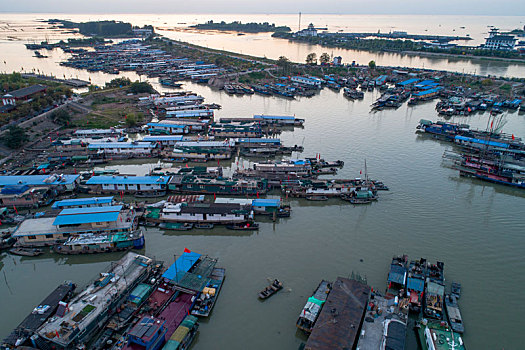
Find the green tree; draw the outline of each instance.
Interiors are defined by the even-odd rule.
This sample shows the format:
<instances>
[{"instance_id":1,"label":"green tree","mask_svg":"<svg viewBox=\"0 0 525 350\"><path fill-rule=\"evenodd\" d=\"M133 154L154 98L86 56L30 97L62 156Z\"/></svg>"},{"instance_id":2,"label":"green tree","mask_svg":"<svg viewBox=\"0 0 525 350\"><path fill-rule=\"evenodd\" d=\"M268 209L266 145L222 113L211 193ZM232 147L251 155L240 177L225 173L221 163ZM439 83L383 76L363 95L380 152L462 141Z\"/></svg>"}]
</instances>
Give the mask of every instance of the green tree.
<instances>
[{"instance_id":1,"label":"green tree","mask_svg":"<svg viewBox=\"0 0 525 350\"><path fill-rule=\"evenodd\" d=\"M144 93L153 93L155 92L152 86L152 85L147 82L140 82L136 81L130 84L130 92L135 93L133 94Z\"/></svg>"},{"instance_id":2,"label":"green tree","mask_svg":"<svg viewBox=\"0 0 525 350\"><path fill-rule=\"evenodd\" d=\"M373 60L371 61L370 61L368 65L370 69L375 69L376 65L375 61Z\"/></svg>"},{"instance_id":3,"label":"green tree","mask_svg":"<svg viewBox=\"0 0 525 350\"><path fill-rule=\"evenodd\" d=\"M322 53L319 59L320 63L322 64L326 64L330 62L330 55L327 53Z\"/></svg>"},{"instance_id":4,"label":"green tree","mask_svg":"<svg viewBox=\"0 0 525 350\"><path fill-rule=\"evenodd\" d=\"M60 125L65 126L69 125L71 118L70 114L64 109L59 109L61 110L54 111L50 116L52 120L56 123Z\"/></svg>"},{"instance_id":5,"label":"green tree","mask_svg":"<svg viewBox=\"0 0 525 350\"><path fill-rule=\"evenodd\" d=\"M126 117L126 126L129 127L133 127L137 125L137 116L136 118L135 114L128 114Z\"/></svg>"},{"instance_id":6,"label":"green tree","mask_svg":"<svg viewBox=\"0 0 525 350\"><path fill-rule=\"evenodd\" d=\"M306 56L306 64L311 65L316 65L317 63L317 55L315 53L311 53Z\"/></svg>"},{"instance_id":7,"label":"green tree","mask_svg":"<svg viewBox=\"0 0 525 350\"><path fill-rule=\"evenodd\" d=\"M8 147L12 149L17 149L21 147L24 143L28 141L28 136L25 131L25 130L17 126L10 126L9 128L2 138L3 143Z\"/></svg>"}]
</instances>

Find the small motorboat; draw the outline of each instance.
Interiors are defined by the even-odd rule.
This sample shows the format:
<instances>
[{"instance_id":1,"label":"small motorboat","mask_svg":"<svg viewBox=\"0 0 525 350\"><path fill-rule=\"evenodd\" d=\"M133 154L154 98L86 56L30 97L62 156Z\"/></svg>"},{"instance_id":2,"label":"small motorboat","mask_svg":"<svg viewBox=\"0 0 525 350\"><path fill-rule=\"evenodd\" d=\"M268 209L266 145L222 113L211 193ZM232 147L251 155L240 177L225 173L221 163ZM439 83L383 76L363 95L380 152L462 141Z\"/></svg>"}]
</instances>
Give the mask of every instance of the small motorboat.
<instances>
[{"instance_id":1,"label":"small motorboat","mask_svg":"<svg viewBox=\"0 0 525 350\"><path fill-rule=\"evenodd\" d=\"M210 223L198 223L194 225L194 228L199 229L212 229L214 228L214 224Z\"/></svg>"},{"instance_id":2,"label":"small motorboat","mask_svg":"<svg viewBox=\"0 0 525 350\"><path fill-rule=\"evenodd\" d=\"M16 243L16 239L12 237L7 237L9 238L4 238L0 240L0 251L6 249L10 248Z\"/></svg>"},{"instance_id":3,"label":"small motorboat","mask_svg":"<svg viewBox=\"0 0 525 350\"><path fill-rule=\"evenodd\" d=\"M259 226L257 223L251 222L246 222L242 223L238 223L230 224L226 226L228 229L235 230L258 230Z\"/></svg>"},{"instance_id":4,"label":"small motorboat","mask_svg":"<svg viewBox=\"0 0 525 350\"><path fill-rule=\"evenodd\" d=\"M42 249L32 248L27 248L20 247L16 248L13 248L9 250L10 253L15 255L24 256L29 256L33 257L34 256L38 256L44 253Z\"/></svg>"},{"instance_id":5,"label":"small motorboat","mask_svg":"<svg viewBox=\"0 0 525 350\"><path fill-rule=\"evenodd\" d=\"M193 224L191 223L180 223L168 222L164 222L159 224L159 227L162 228L166 229L171 230L185 231L190 230L193 228Z\"/></svg>"},{"instance_id":6,"label":"small motorboat","mask_svg":"<svg viewBox=\"0 0 525 350\"><path fill-rule=\"evenodd\" d=\"M311 196L306 196L306 200L313 201L327 201L328 199L328 197L323 195L309 195Z\"/></svg>"},{"instance_id":7,"label":"small motorboat","mask_svg":"<svg viewBox=\"0 0 525 350\"><path fill-rule=\"evenodd\" d=\"M451 295L456 297L456 299L459 299L461 295L461 284L457 282L452 282L451 287Z\"/></svg>"},{"instance_id":8,"label":"small motorboat","mask_svg":"<svg viewBox=\"0 0 525 350\"><path fill-rule=\"evenodd\" d=\"M283 288L283 284L279 280L275 279L272 283L258 294L258 298L263 300L268 298Z\"/></svg>"}]
</instances>

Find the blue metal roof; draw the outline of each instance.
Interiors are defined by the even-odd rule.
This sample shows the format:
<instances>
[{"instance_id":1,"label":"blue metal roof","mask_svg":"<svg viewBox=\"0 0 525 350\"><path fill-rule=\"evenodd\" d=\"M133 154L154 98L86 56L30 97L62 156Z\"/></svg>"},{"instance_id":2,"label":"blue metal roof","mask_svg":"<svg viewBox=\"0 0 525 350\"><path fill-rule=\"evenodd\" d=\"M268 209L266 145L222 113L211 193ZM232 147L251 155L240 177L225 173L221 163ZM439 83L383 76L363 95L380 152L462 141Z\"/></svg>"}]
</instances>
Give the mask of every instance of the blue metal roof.
<instances>
[{"instance_id":1,"label":"blue metal roof","mask_svg":"<svg viewBox=\"0 0 525 350\"><path fill-rule=\"evenodd\" d=\"M53 223L54 226L61 225L82 224L86 223L107 222L117 221L122 207L121 205L117 206L96 207L84 208L71 208L62 210Z\"/></svg>"},{"instance_id":2,"label":"blue metal roof","mask_svg":"<svg viewBox=\"0 0 525 350\"><path fill-rule=\"evenodd\" d=\"M295 120L295 117L293 116L282 116L264 115L254 115L253 118L256 119L261 119L280 120Z\"/></svg>"},{"instance_id":3,"label":"blue metal roof","mask_svg":"<svg viewBox=\"0 0 525 350\"><path fill-rule=\"evenodd\" d=\"M170 176L94 176L85 183L89 185L108 184L167 184L169 180Z\"/></svg>"},{"instance_id":4,"label":"blue metal roof","mask_svg":"<svg viewBox=\"0 0 525 350\"><path fill-rule=\"evenodd\" d=\"M152 135L148 136L143 137L143 141L153 142L162 141L179 141L183 140L183 136L181 135L159 135L157 136Z\"/></svg>"},{"instance_id":5,"label":"blue metal roof","mask_svg":"<svg viewBox=\"0 0 525 350\"><path fill-rule=\"evenodd\" d=\"M0 176L0 186L17 185L26 185L35 186L40 185L44 186L49 185L65 185L74 183L78 179L80 175L56 175L55 181L47 182L43 181L49 178L54 175L17 175L15 176Z\"/></svg>"},{"instance_id":6,"label":"blue metal roof","mask_svg":"<svg viewBox=\"0 0 525 350\"><path fill-rule=\"evenodd\" d=\"M412 78L414 79L409 79L400 83L397 84L403 86L412 84L418 81L420 79Z\"/></svg>"},{"instance_id":7,"label":"blue metal roof","mask_svg":"<svg viewBox=\"0 0 525 350\"><path fill-rule=\"evenodd\" d=\"M62 208L72 206L88 205L97 204L107 204L112 202L113 198L113 196L109 196L111 197L97 197L87 198L69 199L58 201L57 201L53 204L52 208L56 209L57 208Z\"/></svg>"},{"instance_id":8,"label":"blue metal roof","mask_svg":"<svg viewBox=\"0 0 525 350\"><path fill-rule=\"evenodd\" d=\"M397 265L391 265L390 271L388 277L388 282L393 282L402 285L406 284L405 283L405 279L407 271L405 267Z\"/></svg>"},{"instance_id":9,"label":"blue metal roof","mask_svg":"<svg viewBox=\"0 0 525 350\"><path fill-rule=\"evenodd\" d=\"M420 82L415 85L417 87L421 87L435 83L435 81L433 80L425 80Z\"/></svg>"},{"instance_id":10,"label":"blue metal roof","mask_svg":"<svg viewBox=\"0 0 525 350\"><path fill-rule=\"evenodd\" d=\"M254 199L252 202L252 206L261 207L279 207L280 205L280 199Z\"/></svg>"},{"instance_id":11,"label":"blue metal roof","mask_svg":"<svg viewBox=\"0 0 525 350\"><path fill-rule=\"evenodd\" d=\"M413 95L415 96L423 96L436 93L443 88L439 87L438 87L436 88L430 89L418 92Z\"/></svg>"},{"instance_id":12,"label":"blue metal roof","mask_svg":"<svg viewBox=\"0 0 525 350\"><path fill-rule=\"evenodd\" d=\"M156 126L161 127L178 128L182 128L182 129L187 127L187 125L176 124L166 123L148 123L147 126L154 127Z\"/></svg>"},{"instance_id":13,"label":"blue metal roof","mask_svg":"<svg viewBox=\"0 0 525 350\"><path fill-rule=\"evenodd\" d=\"M197 261L202 255L194 252L189 253L185 252L164 272L162 276L163 278L177 282L181 280L184 276L191 268Z\"/></svg>"},{"instance_id":14,"label":"blue metal roof","mask_svg":"<svg viewBox=\"0 0 525 350\"><path fill-rule=\"evenodd\" d=\"M415 291L423 292L424 290L424 285L425 283L423 279L413 278L408 278L407 283L407 288L410 290L417 290Z\"/></svg>"},{"instance_id":15,"label":"blue metal roof","mask_svg":"<svg viewBox=\"0 0 525 350\"><path fill-rule=\"evenodd\" d=\"M483 144L483 145L487 145L495 147L499 147L507 149L509 148L509 144L498 142L485 140L457 135L456 134L455 139L456 140L466 141L469 142Z\"/></svg>"}]
</instances>

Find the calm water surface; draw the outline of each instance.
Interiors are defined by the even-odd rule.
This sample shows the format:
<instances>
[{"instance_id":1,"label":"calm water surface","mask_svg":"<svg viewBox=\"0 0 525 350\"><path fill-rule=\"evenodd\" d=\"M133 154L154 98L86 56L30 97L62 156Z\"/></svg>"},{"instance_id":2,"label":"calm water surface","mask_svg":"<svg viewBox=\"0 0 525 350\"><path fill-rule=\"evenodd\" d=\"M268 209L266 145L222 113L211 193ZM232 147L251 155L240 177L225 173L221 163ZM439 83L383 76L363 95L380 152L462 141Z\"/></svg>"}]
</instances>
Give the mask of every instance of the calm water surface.
<instances>
[{"instance_id":1,"label":"calm water surface","mask_svg":"<svg viewBox=\"0 0 525 350\"><path fill-rule=\"evenodd\" d=\"M381 194L380 200L372 205L355 207L334 199L322 204L294 199L290 201L293 209L292 217L275 223L263 222L259 231L239 233L223 229L182 232L163 232L155 228L146 228L147 243L144 254L171 262L185 247L216 257L227 270L227 278L219 301L209 321L203 323L194 349L294 349L305 339L296 331L295 321L306 299L321 279L334 279L338 276L348 276L354 271L366 276L370 285L380 290L384 288L391 256L405 252L412 258L425 257L432 261L439 259L445 262L446 281L461 281L464 290L461 303L466 328L465 341L471 349L521 349L520 332L522 320L515 307L525 302L523 292L525 285L523 256L525 223L522 217L525 193L509 188L461 178L452 170L441 166L441 155L450 145L413 134L420 118L436 119L434 103L369 114L369 106L378 95L368 92L363 102L350 102L341 95L327 90L314 97L293 101L256 95L247 97L228 96L203 86L189 84L188 88L223 106L216 116L248 116L254 113L294 114L306 119L305 128L280 135L286 144L304 144L304 156L312 156L320 152L325 159L342 159L346 164L337 177L356 177L362 169L366 158L370 176L383 180L392 190ZM33 259L16 257L4 253L0 256L3 278L0 287L2 314L11 316L0 318L0 335L6 335L49 291L65 279L86 283L111 261L120 258L120 254L68 257L47 254ZM281 278L287 290L263 304L255 296L267 284L267 278ZM507 116L508 123L503 130L525 136L525 116L514 113ZM146 173L156 162L118 167L124 172ZM481 127L486 124L486 115L478 115L460 120Z\"/></svg>"},{"instance_id":2,"label":"calm water surface","mask_svg":"<svg viewBox=\"0 0 525 350\"><path fill-rule=\"evenodd\" d=\"M392 255L407 253L412 258L425 257L431 261L438 259L445 262L446 282L459 281L463 286L461 306L466 328L465 341L469 349L523 349L520 337L522 318L516 307L525 303L524 220L525 192L459 177L457 172L441 166L441 155L452 145L416 135L415 128L421 118L436 120L435 102L408 108L406 104L397 110L369 113L370 105L378 96L377 92L367 93L363 101L353 102L327 89L316 96L292 101L255 95L242 97L227 95L203 86L187 83L184 88L201 93L208 101L223 105L216 117L246 117L255 113L278 114L293 114L306 119L305 128L283 133L280 138L288 145L301 144L306 148L302 156L313 156L318 153L328 160L342 159L346 164L337 177L358 177L366 159L370 176L384 181L392 190L382 193L379 201L369 206L354 207L336 199L323 203L315 203L294 199L290 201L293 209L292 217L274 223L263 221L258 232L235 232L223 229L182 232L164 232L155 228L146 228L147 243L143 253L170 263L185 247L219 258L220 265L227 269L227 278L218 303L210 319L202 323L194 349L296 349L305 338L295 329L295 321L306 299L321 279L334 279L338 276L349 276L354 271L366 276L370 285L381 291L384 287ZM122 254L67 257L48 254L35 258L23 258L1 253L0 264L0 336L5 336L58 284L65 280L86 283ZM30 58L21 41L0 41L3 65L12 70L37 64L44 72L89 79L99 85L116 76L65 69L57 64L65 55L57 51L50 52L50 59ZM267 283L268 277L284 280L285 290L263 304L255 296ZM514 113L506 116L508 122L503 130L525 138L525 116ZM145 164L108 165L127 173L145 174L158 162L152 161ZM456 119L480 128L486 127L487 114ZM249 160L240 159L239 165L250 166Z\"/></svg>"}]
</instances>

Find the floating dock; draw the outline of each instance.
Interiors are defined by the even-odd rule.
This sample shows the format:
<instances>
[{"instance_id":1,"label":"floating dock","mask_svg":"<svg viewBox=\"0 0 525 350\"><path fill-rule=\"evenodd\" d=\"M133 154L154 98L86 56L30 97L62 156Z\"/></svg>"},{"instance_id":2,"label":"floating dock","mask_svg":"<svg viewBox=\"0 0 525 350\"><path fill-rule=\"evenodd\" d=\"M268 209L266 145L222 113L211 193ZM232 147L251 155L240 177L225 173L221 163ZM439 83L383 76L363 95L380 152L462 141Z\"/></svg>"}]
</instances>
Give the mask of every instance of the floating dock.
<instances>
[{"instance_id":1,"label":"floating dock","mask_svg":"<svg viewBox=\"0 0 525 350\"><path fill-rule=\"evenodd\" d=\"M370 293L370 287L362 282L345 278L338 277L318 318L304 349L311 350L355 349L361 329Z\"/></svg>"}]
</instances>

